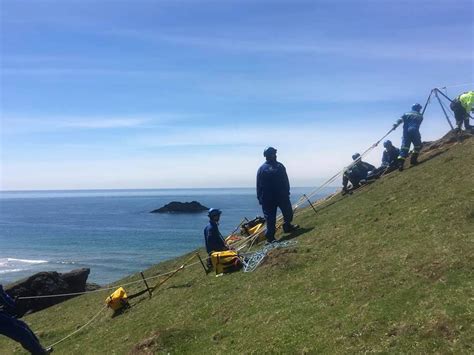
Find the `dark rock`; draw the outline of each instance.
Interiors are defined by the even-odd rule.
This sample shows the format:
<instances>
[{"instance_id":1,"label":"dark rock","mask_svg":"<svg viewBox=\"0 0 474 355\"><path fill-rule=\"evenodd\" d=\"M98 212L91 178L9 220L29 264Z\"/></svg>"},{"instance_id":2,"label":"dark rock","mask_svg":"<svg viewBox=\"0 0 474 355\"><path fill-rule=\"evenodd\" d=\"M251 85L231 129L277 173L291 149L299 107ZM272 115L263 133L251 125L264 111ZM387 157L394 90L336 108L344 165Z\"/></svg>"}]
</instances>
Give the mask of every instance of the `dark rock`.
<instances>
[{"instance_id":1,"label":"dark rock","mask_svg":"<svg viewBox=\"0 0 474 355\"><path fill-rule=\"evenodd\" d=\"M66 273L50 272L41 272L16 282L5 287L5 291L14 298L18 297L39 296L82 292L86 291L86 282L91 269L83 268ZM28 312L33 312L41 310L66 300L75 296L65 296L61 297L41 298L17 300L17 311L20 316Z\"/></svg>"},{"instance_id":2,"label":"dark rock","mask_svg":"<svg viewBox=\"0 0 474 355\"><path fill-rule=\"evenodd\" d=\"M158 209L151 211L151 213L198 213L209 210L209 208L202 205L198 201L186 202L178 202L174 201Z\"/></svg>"}]
</instances>

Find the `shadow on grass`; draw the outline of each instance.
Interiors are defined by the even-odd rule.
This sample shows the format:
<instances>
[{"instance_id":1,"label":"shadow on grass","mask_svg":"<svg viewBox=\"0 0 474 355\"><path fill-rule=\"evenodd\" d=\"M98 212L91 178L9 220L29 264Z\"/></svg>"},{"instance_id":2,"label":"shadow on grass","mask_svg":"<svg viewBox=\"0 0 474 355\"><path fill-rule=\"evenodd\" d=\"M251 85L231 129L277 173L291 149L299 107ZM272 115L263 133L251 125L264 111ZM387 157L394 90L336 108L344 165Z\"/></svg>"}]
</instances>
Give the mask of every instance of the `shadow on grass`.
<instances>
[{"instance_id":1,"label":"shadow on grass","mask_svg":"<svg viewBox=\"0 0 474 355\"><path fill-rule=\"evenodd\" d=\"M167 289L173 289L188 288L192 287L193 283L191 282L187 282L183 284L173 285L172 285L166 288Z\"/></svg>"},{"instance_id":2,"label":"shadow on grass","mask_svg":"<svg viewBox=\"0 0 474 355\"><path fill-rule=\"evenodd\" d=\"M312 228L300 228L290 234L286 234L284 235L278 240L279 242L284 241L291 240L296 238L303 234L304 234L314 229L314 227Z\"/></svg>"},{"instance_id":3,"label":"shadow on grass","mask_svg":"<svg viewBox=\"0 0 474 355\"><path fill-rule=\"evenodd\" d=\"M445 149L445 150L432 153L434 154L428 154L428 152L425 154L429 155L427 157L423 157L424 159L418 162L418 164L414 165L416 166L420 165L426 162L447 152L450 149ZM410 167L410 168L414 167L412 164Z\"/></svg>"},{"instance_id":4,"label":"shadow on grass","mask_svg":"<svg viewBox=\"0 0 474 355\"><path fill-rule=\"evenodd\" d=\"M114 311L111 317L112 318L114 318L124 313L129 309L131 308L131 305L128 303L126 303L122 308L115 310Z\"/></svg>"}]
</instances>

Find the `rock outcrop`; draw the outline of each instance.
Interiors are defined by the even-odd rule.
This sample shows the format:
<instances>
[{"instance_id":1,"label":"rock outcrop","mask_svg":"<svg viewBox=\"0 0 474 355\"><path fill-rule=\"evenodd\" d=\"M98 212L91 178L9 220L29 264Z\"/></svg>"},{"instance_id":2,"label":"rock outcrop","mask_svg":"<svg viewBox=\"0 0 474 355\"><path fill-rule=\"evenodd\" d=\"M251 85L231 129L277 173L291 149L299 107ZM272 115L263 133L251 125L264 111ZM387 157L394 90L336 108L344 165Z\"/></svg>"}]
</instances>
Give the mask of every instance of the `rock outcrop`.
<instances>
[{"instance_id":1,"label":"rock outcrop","mask_svg":"<svg viewBox=\"0 0 474 355\"><path fill-rule=\"evenodd\" d=\"M202 205L198 201L186 202L179 202L173 201L158 209L151 211L151 213L198 213L209 210L209 208Z\"/></svg>"},{"instance_id":2,"label":"rock outcrop","mask_svg":"<svg viewBox=\"0 0 474 355\"><path fill-rule=\"evenodd\" d=\"M91 269L85 268L80 268L67 273L49 272L40 272L24 279L18 281L5 287L5 291L12 297L17 297L38 296L59 294L83 292L92 288L97 288L97 285L88 285L86 282ZM51 306L64 301L75 296L65 296L61 297L42 298L19 300L17 302L18 313L22 315L28 312L34 312Z\"/></svg>"}]
</instances>

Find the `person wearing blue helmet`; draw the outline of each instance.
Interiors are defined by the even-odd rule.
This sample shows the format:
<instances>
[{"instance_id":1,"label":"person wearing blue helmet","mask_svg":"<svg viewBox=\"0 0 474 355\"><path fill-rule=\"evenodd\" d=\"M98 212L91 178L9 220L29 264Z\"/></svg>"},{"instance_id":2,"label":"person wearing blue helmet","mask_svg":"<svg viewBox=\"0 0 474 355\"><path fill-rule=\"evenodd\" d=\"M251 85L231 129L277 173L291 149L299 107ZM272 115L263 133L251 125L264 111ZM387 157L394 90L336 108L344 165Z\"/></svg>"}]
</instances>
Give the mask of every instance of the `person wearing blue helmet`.
<instances>
[{"instance_id":1,"label":"person wearing blue helmet","mask_svg":"<svg viewBox=\"0 0 474 355\"><path fill-rule=\"evenodd\" d=\"M386 140L383 145L385 149L383 153L382 159L382 163L381 168L383 168L385 172L389 172L394 170L398 167L398 163L397 159L400 153L400 149L394 146L390 140Z\"/></svg>"},{"instance_id":2,"label":"person wearing blue helmet","mask_svg":"<svg viewBox=\"0 0 474 355\"><path fill-rule=\"evenodd\" d=\"M398 168L398 157L401 151L397 147L393 146L392 142L390 140L386 140L383 145L385 149L382 156L382 162L381 166L369 174L367 180L371 180L379 178L383 175L392 172Z\"/></svg>"},{"instance_id":3,"label":"person wearing blue helmet","mask_svg":"<svg viewBox=\"0 0 474 355\"><path fill-rule=\"evenodd\" d=\"M21 344L23 348L30 352L31 354L38 355L48 354L52 352L52 348L47 349L43 348L35 334L26 323L18 319L16 319L17 315L16 303L4 290L2 285L0 283L0 334L4 335Z\"/></svg>"},{"instance_id":4,"label":"person wearing blue helmet","mask_svg":"<svg viewBox=\"0 0 474 355\"><path fill-rule=\"evenodd\" d=\"M411 111L410 111L402 115L400 119L394 124L393 128L396 129L403 121L403 134L400 152L398 159L399 170L402 171L404 167L405 159L407 158L411 144L414 146L410 161L411 165L416 165L418 162L418 156L422 147L422 143L419 129L424 117L421 112L422 107L419 103L412 105Z\"/></svg>"},{"instance_id":5,"label":"person wearing blue helmet","mask_svg":"<svg viewBox=\"0 0 474 355\"><path fill-rule=\"evenodd\" d=\"M260 167L257 173L256 186L257 198L262 209L266 223L266 238L269 243L275 241L276 225L276 219L277 209L280 208L284 219L283 228L284 232L288 233L300 227L291 223L293 219L293 210L290 198L290 185L286 169L283 164L277 161L277 150L272 147L266 147L263 153L266 160Z\"/></svg>"},{"instance_id":6,"label":"person wearing blue helmet","mask_svg":"<svg viewBox=\"0 0 474 355\"><path fill-rule=\"evenodd\" d=\"M343 177L343 194L349 191L348 187L348 183L351 182L352 188L351 190L354 190L360 187L363 183L367 181L368 177L377 169L372 165L366 162L362 161L360 153L356 153L352 155L353 162L352 165L344 172Z\"/></svg>"},{"instance_id":7,"label":"person wearing blue helmet","mask_svg":"<svg viewBox=\"0 0 474 355\"><path fill-rule=\"evenodd\" d=\"M218 227L221 213L221 210L215 208L211 208L208 212L209 221L208 225L204 228L204 238L207 252L210 256L212 252L229 250L229 246L225 243L224 238L220 232Z\"/></svg>"}]
</instances>

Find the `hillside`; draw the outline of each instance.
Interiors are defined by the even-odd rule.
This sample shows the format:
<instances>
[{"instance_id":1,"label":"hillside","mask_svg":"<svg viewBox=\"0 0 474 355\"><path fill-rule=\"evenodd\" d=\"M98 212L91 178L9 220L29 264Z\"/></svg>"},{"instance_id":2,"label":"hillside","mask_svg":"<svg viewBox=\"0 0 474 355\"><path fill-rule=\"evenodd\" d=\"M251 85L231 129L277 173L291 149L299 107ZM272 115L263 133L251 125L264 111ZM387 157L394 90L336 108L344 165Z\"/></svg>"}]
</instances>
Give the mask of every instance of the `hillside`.
<instances>
[{"instance_id":1,"label":"hillside","mask_svg":"<svg viewBox=\"0 0 474 355\"><path fill-rule=\"evenodd\" d=\"M403 353L474 353L474 339L474 164L474 138L456 144L452 141L427 146L419 166L390 174L350 196L339 196L320 208L317 214L310 209L299 215L296 222L302 226L296 247L273 252L265 264L252 273L236 273L222 277L206 276L200 266L183 270L156 292L151 299L145 294L131 301L132 307L114 318L108 309L82 331L55 347L55 354L115 354L188 353L259 353L263 352L310 353L398 352ZM111 291L81 296L25 318L47 346L75 330L96 314L103 307L104 301ZM187 256L157 265L144 272L148 276L178 267ZM21 347L9 339L0 337L0 353L22 353ZM131 293L141 290L142 285L125 288ZM136 275L121 281L126 282L140 277Z\"/></svg>"}]
</instances>

